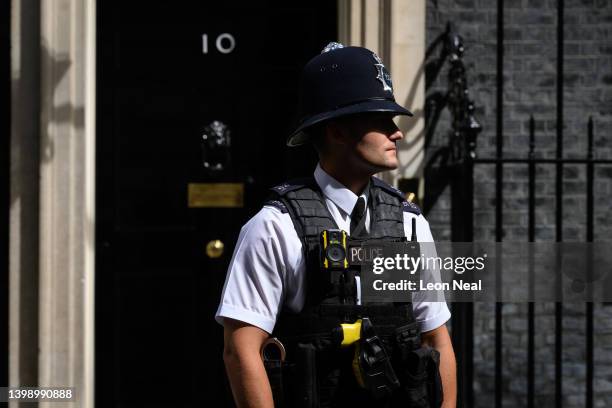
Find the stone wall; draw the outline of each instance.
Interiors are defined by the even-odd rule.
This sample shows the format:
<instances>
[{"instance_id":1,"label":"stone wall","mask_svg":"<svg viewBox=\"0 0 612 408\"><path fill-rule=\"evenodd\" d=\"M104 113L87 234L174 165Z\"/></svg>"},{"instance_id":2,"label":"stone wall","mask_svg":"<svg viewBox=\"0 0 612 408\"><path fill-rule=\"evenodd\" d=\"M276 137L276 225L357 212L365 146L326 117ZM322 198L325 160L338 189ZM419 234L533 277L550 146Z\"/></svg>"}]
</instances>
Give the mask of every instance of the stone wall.
<instances>
[{"instance_id":1,"label":"stone wall","mask_svg":"<svg viewBox=\"0 0 612 408\"><path fill-rule=\"evenodd\" d=\"M551 0L504 0L504 52L503 133L504 157L527 158L529 117L533 114L536 130L536 157L554 158L556 153L557 3ZM612 2L603 0L566 1L565 17L563 129L565 157L582 158L586 156L588 116L592 116L595 124L594 157L602 159L612 159ZM484 128L477 141L477 155L482 158L494 156L496 147L496 104L497 2L489 0L432 0L427 3L427 45L431 44L445 29L447 22L463 37L469 89L477 108L476 116ZM526 406L527 374L527 304L504 304L503 311L503 400L505 406ZM563 306L563 407L584 407L586 366L584 304ZM476 407L491 407L494 400L495 308L493 304L476 304L474 337ZM554 304L536 304L536 404L542 408L554 405ZM503 199L503 236L505 241L527 241L527 166L518 164L504 166ZM563 240L568 241L584 241L586 237L586 170L584 165L566 165L563 171ZM595 406L612 406L612 306L595 304ZM495 167L480 164L474 170L474 240L495 240ZM555 237L555 166L546 164L536 167L536 241L553 241ZM595 241L612 240L612 166L597 166L595 172ZM447 187L427 214L435 239L450 240L450 195ZM427 149L427 161L448 142L449 113L444 111ZM447 91L447 64L427 90L427 95Z\"/></svg>"}]
</instances>

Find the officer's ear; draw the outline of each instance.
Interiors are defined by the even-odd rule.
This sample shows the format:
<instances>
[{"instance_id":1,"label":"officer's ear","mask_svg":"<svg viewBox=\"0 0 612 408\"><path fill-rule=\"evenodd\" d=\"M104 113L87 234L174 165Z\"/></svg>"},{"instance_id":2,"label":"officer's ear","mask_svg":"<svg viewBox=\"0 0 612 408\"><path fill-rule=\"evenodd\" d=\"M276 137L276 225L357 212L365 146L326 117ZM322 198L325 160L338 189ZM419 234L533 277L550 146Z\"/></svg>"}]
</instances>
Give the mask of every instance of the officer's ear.
<instances>
[{"instance_id":1,"label":"officer's ear","mask_svg":"<svg viewBox=\"0 0 612 408\"><path fill-rule=\"evenodd\" d=\"M346 125L345 121L341 120L336 120L328 123L326 127L326 138L327 142L332 148L336 148L344 146L349 146L352 142L350 129Z\"/></svg>"},{"instance_id":2,"label":"officer's ear","mask_svg":"<svg viewBox=\"0 0 612 408\"><path fill-rule=\"evenodd\" d=\"M320 157L326 150L326 124L324 123L314 125L306 130L308 138L319 155Z\"/></svg>"}]
</instances>

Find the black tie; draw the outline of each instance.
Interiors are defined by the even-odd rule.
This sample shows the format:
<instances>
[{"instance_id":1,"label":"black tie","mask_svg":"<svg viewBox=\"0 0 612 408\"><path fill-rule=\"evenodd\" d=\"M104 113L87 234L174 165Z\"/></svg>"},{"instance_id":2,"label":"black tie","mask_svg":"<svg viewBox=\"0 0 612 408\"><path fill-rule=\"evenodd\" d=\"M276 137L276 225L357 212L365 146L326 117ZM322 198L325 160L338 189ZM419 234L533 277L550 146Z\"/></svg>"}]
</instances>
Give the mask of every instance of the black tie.
<instances>
[{"instance_id":1,"label":"black tie","mask_svg":"<svg viewBox=\"0 0 612 408\"><path fill-rule=\"evenodd\" d=\"M363 197L359 197L351 214L350 235L354 237L358 237L366 234L365 225L365 200Z\"/></svg>"}]
</instances>

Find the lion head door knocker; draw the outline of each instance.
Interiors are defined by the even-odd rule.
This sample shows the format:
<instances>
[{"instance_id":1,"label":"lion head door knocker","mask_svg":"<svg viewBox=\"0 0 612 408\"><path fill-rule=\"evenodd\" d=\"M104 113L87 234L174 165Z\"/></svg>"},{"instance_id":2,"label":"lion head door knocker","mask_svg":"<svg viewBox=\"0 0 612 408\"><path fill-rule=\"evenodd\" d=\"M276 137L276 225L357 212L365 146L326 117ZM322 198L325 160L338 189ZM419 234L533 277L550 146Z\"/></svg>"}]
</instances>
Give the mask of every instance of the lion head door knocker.
<instances>
[{"instance_id":1,"label":"lion head door knocker","mask_svg":"<svg viewBox=\"0 0 612 408\"><path fill-rule=\"evenodd\" d=\"M213 121L204 128L201 138L202 160L202 164L204 168L209 174L214 175L222 173L230 169L231 165L231 157L230 153L231 141L231 133L229 128L223 123L219 121Z\"/></svg>"}]
</instances>

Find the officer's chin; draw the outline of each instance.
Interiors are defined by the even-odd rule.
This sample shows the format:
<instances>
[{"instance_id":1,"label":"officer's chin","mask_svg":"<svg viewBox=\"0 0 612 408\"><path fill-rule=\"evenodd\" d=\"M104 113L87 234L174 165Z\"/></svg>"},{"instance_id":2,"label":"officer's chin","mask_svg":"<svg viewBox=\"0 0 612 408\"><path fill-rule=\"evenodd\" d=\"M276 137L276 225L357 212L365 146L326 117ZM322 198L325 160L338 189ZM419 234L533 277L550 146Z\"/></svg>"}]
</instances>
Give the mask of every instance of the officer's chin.
<instances>
[{"instance_id":1,"label":"officer's chin","mask_svg":"<svg viewBox=\"0 0 612 408\"><path fill-rule=\"evenodd\" d=\"M362 171L364 171L372 175L383 172L397 169L399 166L399 162L395 156L391 157L391 156L382 155L377 157L362 157L361 166Z\"/></svg>"},{"instance_id":2,"label":"officer's chin","mask_svg":"<svg viewBox=\"0 0 612 408\"><path fill-rule=\"evenodd\" d=\"M399 164L397 160L387 160L383 163L377 164L375 167L375 173L389 171L397 169L399 166Z\"/></svg>"},{"instance_id":3,"label":"officer's chin","mask_svg":"<svg viewBox=\"0 0 612 408\"><path fill-rule=\"evenodd\" d=\"M389 171L397 169L399 166L397 162L394 163L396 164L386 166L384 171Z\"/></svg>"},{"instance_id":4,"label":"officer's chin","mask_svg":"<svg viewBox=\"0 0 612 408\"><path fill-rule=\"evenodd\" d=\"M395 150L391 150L393 151L389 151L386 153L393 153L392 156L388 157L385 161L385 166L387 170L394 170L398 168L399 166L399 162L397 156L397 154Z\"/></svg>"}]
</instances>

